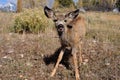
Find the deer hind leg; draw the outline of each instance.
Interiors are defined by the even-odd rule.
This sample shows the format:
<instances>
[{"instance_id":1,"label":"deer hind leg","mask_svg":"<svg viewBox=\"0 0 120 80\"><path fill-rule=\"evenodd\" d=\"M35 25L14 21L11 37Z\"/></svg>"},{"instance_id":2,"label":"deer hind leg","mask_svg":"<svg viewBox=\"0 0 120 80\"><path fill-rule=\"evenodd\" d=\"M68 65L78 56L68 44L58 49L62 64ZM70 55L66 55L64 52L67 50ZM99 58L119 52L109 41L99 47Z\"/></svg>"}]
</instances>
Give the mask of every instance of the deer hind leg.
<instances>
[{"instance_id":1,"label":"deer hind leg","mask_svg":"<svg viewBox=\"0 0 120 80\"><path fill-rule=\"evenodd\" d=\"M78 65L76 53L77 53L75 48L74 50L73 48L72 52L74 65L75 67L75 74L76 80L80 80L79 74Z\"/></svg>"},{"instance_id":2,"label":"deer hind leg","mask_svg":"<svg viewBox=\"0 0 120 80\"><path fill-rule=\"evenodd\" d=\"M79 59L80 65L83 61L82 56L82 43L81 41L78 47L79 47Z\"/></svg>"},{"instance_id":3,"label":"deer hind leg","mask_svg":"<svg viewBox=\"0 0 120 80\"><path fill-rule=\"evenodd\" d=\"M57 62L50 76L51 77L53 77L55 74L59 64L62 59L64 52L63 50L62 50L59 55L57 61Z\"/></svg>"}]
</instances>

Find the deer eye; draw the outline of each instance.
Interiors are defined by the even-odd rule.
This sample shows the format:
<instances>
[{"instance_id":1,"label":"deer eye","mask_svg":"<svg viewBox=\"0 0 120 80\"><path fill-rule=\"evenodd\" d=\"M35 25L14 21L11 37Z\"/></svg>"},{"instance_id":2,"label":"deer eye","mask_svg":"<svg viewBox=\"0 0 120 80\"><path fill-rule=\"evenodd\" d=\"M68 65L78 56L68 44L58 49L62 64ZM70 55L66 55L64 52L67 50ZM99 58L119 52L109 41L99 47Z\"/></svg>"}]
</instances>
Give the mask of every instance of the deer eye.
<instances>
[{"instance_id":1,"label":"deer eye","mask_svg":"<svg viewBox=\"0 0 120 80\"><path fill-rule=\"evenodd\" d=\"M59 20L56 19L52 21L56 22Z\"/></svg>"},{"instance_id":2,"label":"deer eye","mask_svg":"<svg viewBox=\"0 0 120 80\"><path fill-rule=\"evenodd\" d=\"M67 22L67 20L64 20L64 22Z\"/></svg>"}]
</instances>

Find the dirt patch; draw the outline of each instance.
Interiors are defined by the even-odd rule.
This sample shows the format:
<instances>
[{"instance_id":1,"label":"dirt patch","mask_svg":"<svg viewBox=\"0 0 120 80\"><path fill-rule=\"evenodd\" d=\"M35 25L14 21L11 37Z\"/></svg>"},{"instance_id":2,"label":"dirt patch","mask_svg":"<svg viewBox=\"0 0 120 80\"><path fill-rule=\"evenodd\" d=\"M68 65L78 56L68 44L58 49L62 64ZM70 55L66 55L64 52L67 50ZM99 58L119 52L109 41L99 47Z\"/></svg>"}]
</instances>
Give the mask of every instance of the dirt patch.
<instances>
[{"instance_id":1,"label":"dirt patch","mask_svg":"<svg viewBox=\"0 0 120 80\"><path fill-rule=\"evenodd\" d=\"M6 34L2 35L1 34L0 51L0 79L3 80L73 80L75 79L74 68L73 63L69 63L71 64L73 69L69 70L64 67L59 67L57 71L57 72L53 78L50 78L49 76L51 72L54 67L54 64L46 65L43 59L48 55L49 56L55 52L60 46L58 38L56 38L56 35L52 34L35 35L31 34L24 35L14 34L4 35ZM83 80L119 80L120 78L120 53L117 46L115 46L110 43L103 43L92 39L90 40L86 40L83 49L83 57L84 61L81 66L80 64L79 66L81 78Z\"/></svg>"}]
</instances>

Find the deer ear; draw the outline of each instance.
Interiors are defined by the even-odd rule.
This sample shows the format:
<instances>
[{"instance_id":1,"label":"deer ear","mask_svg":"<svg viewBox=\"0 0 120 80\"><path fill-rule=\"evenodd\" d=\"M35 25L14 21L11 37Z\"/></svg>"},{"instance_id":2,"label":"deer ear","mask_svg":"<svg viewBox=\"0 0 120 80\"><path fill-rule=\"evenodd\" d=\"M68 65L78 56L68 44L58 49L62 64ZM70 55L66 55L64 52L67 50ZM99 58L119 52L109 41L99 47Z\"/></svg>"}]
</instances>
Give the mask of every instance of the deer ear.
<instances>
[{"instance_id":1,"label":"deer ear","mask_svg":"<svg viewBox=\"0 0 120 80\"><path fill-rule=\"evenodd\" d=\"M71 12L65 15L65 17L71 18L74 19L79 15L79 9L76 10Z\"/></svg>"},{"instance_id":2,"label":"deer ear","mask_svg":"<svg viewBox=\"0 0 120 80\"><path fill-rule=\"evenodd\" d=\"M52 9L51 9L46 6L44 7L44 11L45 15L49 18L52 18L52 20L55 16L55 14Z\"/></svg>"}]
</instances>

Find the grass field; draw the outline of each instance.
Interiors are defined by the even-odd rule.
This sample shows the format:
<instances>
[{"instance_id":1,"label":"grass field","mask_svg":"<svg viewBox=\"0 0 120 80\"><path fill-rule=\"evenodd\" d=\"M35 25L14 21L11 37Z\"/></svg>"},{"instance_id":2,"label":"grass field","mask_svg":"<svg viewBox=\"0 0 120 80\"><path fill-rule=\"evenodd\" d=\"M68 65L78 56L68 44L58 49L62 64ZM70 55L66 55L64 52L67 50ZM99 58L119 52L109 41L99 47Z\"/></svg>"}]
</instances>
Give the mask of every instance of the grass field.
<instances>
[{"instance_id":1,"label":"grass field","mask_svg":"<svg viewBox=\"0 0 120 80\"><path fill-rule=\"evenodd\" d=\"M34 34L21 34L10 32L10 28L14 23L15 16L18 14L14 13L6 13L0 12L0 80L75 80L74 71L74 69L70 70L68 70L64 68L59 67L57 72L53 78L50 78L49 76L51 72L54 67L54 64L46 65L45 66L44 60L44 56L50 55L54 53L60 46L58 37L57 36L56 31L52 28L48 28L44 33ZM79 65L81 80L120 80L120 14L116 14L109 12L88 12L86 13L81 15L85 17L87 24L86 29L87 27L87 32L84 45L83 48L83 57L84 61L82 65ZM73 66L72 64L74 63L71 63L72 67Z\"/></svg>"}]
</instances>

